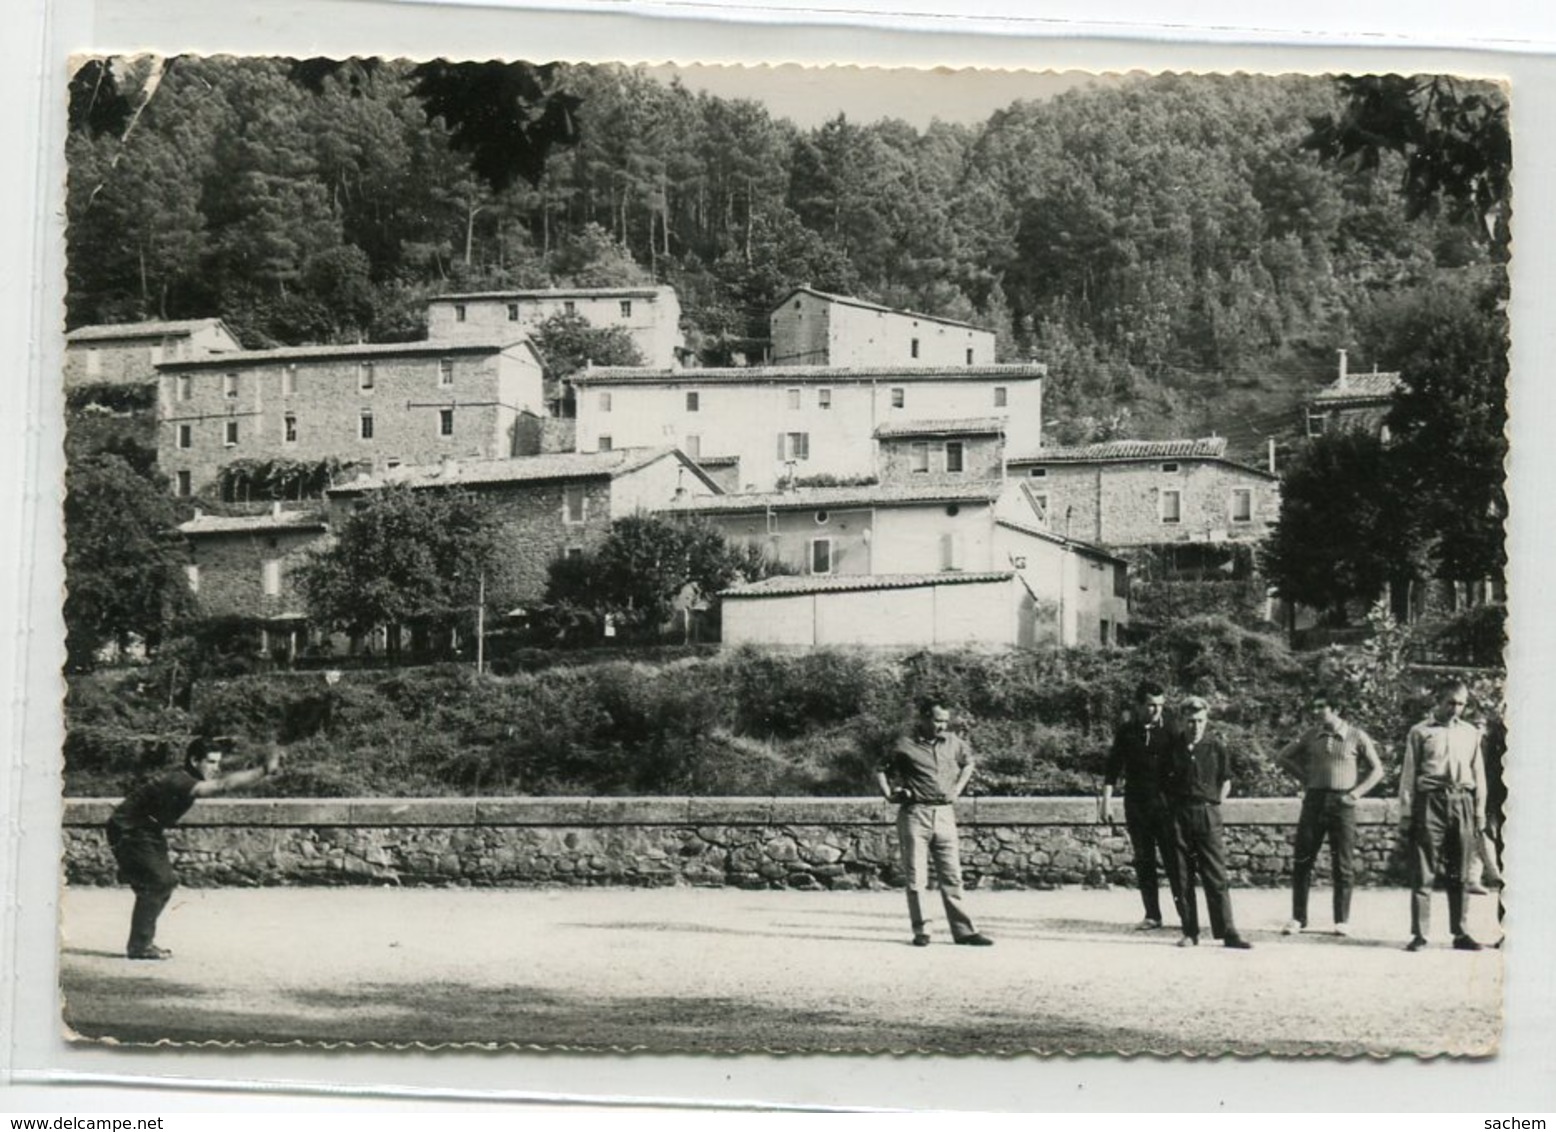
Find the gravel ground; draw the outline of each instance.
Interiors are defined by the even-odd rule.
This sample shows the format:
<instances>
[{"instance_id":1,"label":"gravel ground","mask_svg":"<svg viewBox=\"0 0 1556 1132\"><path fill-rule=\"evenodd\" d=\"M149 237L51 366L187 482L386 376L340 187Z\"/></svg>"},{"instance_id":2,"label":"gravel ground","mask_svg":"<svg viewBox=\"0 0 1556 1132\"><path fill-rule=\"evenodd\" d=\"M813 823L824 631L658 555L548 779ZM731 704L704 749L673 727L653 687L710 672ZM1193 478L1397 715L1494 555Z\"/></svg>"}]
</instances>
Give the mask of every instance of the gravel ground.
<instances>
[{"instance_id":1,"label":"gravel ground","mask_svg":"<svg viewBox=\"0 0 1556 1132\"><path fill-rule=\"evenodd\" d=\"M1139 899L1126 890L975 891L968 902L995 948L952 947L942 928L932 948L911 948L901 892L811 892L704 889L180 889L163 918L160 942L177 953L166 963L132 963L121 957L132 894L112 888L66 890L62 911L64 1019L77 1036L132 1042L321 1042L708 1051L1140 1052L1210 1054L1490 1054L1500 1036L1502 952L1456 953L1445 946L1445 899L1437 897L1438 938L1429 951L1407 955L1408 896L1403 890L1363 890L1356 895L1352 938L1317 931L1280 938L1289 896L1281 890L1238 890L1233 905L1252 952L1175 948L1176 931L1134 932ZM1472 899L1471 928L1481 939L1497 939L1494 899ZM1324 915L1329 893L1316 890L1312 905Z\"/></svg>"}]
</instances>

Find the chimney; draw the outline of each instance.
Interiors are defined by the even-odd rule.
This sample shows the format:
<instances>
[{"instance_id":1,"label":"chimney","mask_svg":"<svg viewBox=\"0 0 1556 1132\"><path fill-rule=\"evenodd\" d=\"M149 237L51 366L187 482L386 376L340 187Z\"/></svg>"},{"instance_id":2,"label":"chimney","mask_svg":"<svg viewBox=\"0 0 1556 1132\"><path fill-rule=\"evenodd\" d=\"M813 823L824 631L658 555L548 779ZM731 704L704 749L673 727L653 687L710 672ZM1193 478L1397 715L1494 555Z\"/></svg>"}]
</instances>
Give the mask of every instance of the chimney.
<instances>
[{"instance_id":1,"label":"chimney","mask_svg":"<svg viewBox=\"0 0 1556 1132\"><path fill-rule=\"evenodd\" d=\"M282 501L278 500L272 501L271 513L272 517L280 517L282 513Z\"/></svg>"},{"instance_id":2,"label":"chimney","mask_svg":"<svg viewBox=\"0 0 1556 1132\"><path fill-rule=\"evenodd\" d=\"M1267 442L1267 463L1268 471L1272 474L1276 473L1276 442L1275 437L1271 436Z\"/></svg>"},{"instance_id":3,"label":"chimney","mask_svg":"<svg viewBox=\"0 0 1556 1132\"><path fill-rule=\"evenodd\" d=\"M1347 388L1348 376L1348 351L1344 349L1337 350L1339 357L1339 362L1337 388L1344 391Z\"/></svg>"},{"instance_id":4,"label":"chimney","mask_svg":"<svg viewBox=\"0 0 1556 1132\"><path fill-rule=\"evenodd\" d=\"M204 516L203 509L198 506L194 508L193 516L194 520L201 520Z\"/></svg>"}]
</instances>

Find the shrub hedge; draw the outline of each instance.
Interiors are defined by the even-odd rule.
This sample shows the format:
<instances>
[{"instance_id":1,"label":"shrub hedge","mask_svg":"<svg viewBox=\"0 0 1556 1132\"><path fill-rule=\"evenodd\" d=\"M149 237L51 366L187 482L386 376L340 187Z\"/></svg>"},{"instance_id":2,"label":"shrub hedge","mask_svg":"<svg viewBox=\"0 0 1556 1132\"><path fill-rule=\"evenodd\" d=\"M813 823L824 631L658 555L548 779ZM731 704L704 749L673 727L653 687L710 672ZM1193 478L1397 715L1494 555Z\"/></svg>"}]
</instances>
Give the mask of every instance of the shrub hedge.
<instances>
[{"instance_id":1,"label":"shrub hedge","mask_svg":"<svg viewBox=\"0 0 1556 1132\"><path fill-rule=\"evenodd\" d=\"M154 668L73 676L67 697L66 786L72 795L115 795L149 769L172 764L189 733L232 733L256 747L271 734L288 746L288 773L264 784L264 793L291 796L411 796L561 794L823 795L863 793L871 788L871 770L924 698L952 703L980 761L973 793L1063 795L1096 790L1112 734L1142 677L1156 678L1177 694L1205 694L1236 750L1236 794L1291 794L1296 786L1274 767L1274 754L1306 724L1305 698L1321 686L1354 703L1353 718L1375 734L1394 768L1405 726L1429 704L1429 686L1440 674L1407 670L1386 637L1370 649L1294 655L1280 639L1209 616L1176 623L1137 648L1001 652L776 651L748 648L606 655L568 654L566 664L516 665L506 674L477 676L470 665L348 671L332 686L317 672L244 673L221 669L181 689ZM1488 707L1500 699L1500 681L1480 677L1474 689Z\"/></svg>"}]
</instances>

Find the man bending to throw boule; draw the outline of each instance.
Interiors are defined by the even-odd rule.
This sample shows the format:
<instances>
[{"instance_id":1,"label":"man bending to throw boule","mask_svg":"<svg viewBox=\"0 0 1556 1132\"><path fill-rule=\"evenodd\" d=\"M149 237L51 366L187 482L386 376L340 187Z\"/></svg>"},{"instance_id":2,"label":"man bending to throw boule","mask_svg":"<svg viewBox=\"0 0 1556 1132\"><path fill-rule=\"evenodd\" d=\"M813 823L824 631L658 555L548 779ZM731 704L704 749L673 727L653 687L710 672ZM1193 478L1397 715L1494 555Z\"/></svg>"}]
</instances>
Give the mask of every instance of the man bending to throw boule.
<instances>
[{"instance_id":1,"label":"man bending to throw boule","mask_svg":"<svg viewBox=\"0 0 1556 1132\"><path fill-rule=\"evenodd\" d=\"M171 952L155 945L156 923L179 880L170 863L164 829L177 823L199 798L211 797L255 784L280 768L280 750L272 741L264 765L224 775L220 772L223 755L232 749L231 739L196 737L187 746L182 767L141 783L125 797L106 823L107 838L118 867L119 879L133 889L136 895L127 950L130 960L160 960L170 958Z\"/></svg>"}]
</instances>

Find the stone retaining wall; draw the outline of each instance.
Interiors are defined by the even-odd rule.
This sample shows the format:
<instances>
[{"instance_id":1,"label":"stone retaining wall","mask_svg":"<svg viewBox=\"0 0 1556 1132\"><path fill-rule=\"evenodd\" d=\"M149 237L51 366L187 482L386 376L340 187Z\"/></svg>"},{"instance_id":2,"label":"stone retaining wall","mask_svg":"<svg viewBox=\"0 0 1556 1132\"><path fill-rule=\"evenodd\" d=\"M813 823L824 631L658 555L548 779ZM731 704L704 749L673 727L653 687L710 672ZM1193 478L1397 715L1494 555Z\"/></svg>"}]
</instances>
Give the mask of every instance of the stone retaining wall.
<instances>
[{"instance_id":1,"label":"stone retaining wall","mask_svg":"<svg viewBox=\"0 0 1556 1132\"><path fill-rule=\"evenodd\" d=\"M215 800L199 802L168 838L183 883L197 886L394 884L504 886L549 885L694 885L815 889L875 888L900 884L892 806L864 799L505 798L477 800ZM1114 826L1097 824L1095 800L1074 798L982 798L957 804L965 879L970 887L1043 888L1066 884L1133 884L1131 853L1117 802ZM1231 874L1238 885L1281 885L1289 882L1298 801L1285 799L1233 799L1223 806ZM114 802L76 798L65 806L65 867L70 884L113 884L115 871L101 827ZM1403 875L1397 842L1397 802L1369 799L1358 804L1358 883L1398 883ZM1321 883L1328 874L1327 848L1316 874Z\"/></svg>"}]
</instances>

